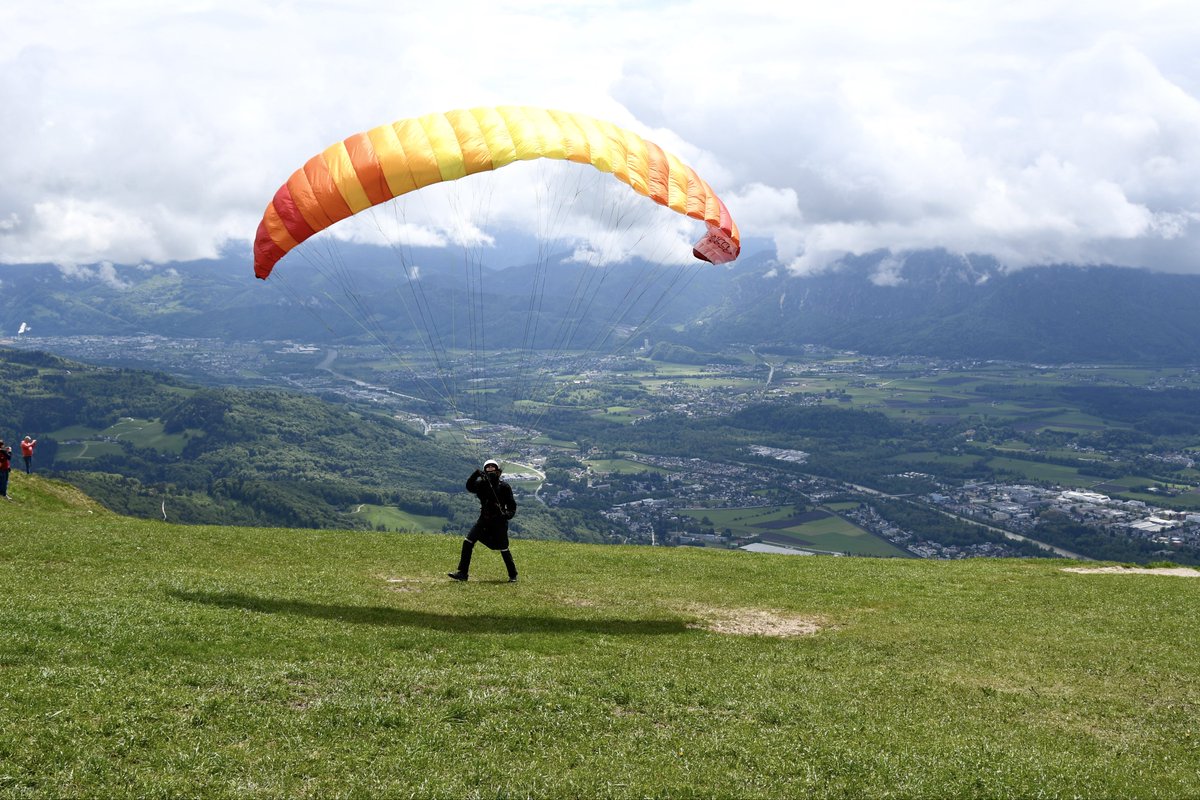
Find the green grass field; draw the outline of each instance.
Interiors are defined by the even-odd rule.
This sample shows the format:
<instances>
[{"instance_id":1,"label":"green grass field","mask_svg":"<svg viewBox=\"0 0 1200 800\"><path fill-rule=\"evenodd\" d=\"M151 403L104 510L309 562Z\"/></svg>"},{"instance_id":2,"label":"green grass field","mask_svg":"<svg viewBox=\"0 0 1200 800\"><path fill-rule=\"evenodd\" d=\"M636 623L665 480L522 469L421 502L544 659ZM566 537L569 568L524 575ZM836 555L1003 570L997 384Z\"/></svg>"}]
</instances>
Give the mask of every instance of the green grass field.
<instances>
[{"instance_id":1,"label":"green grass field","mask_svg":"<svg viewBox=\"0 0 1200 800\"><path fill-rule=\"evenodd\" d=\"M792 505L744 508L694 509L683 509L679 511L701 521L707 517L717 531L731 530L735 536L754 536L769 533L788 537L795 540L797 546L830 553L848 553L854 555L888 557L907 557L906 552L835 515L782 528L761 528L758 524L785 520L797 512Z\"/></svg>"},{"instance_id":2,"label":"green grass field","mask_svg":"<svg viewBox=\"0 0 1200 800\"><path fill-rule=\"evenodd\" d=\"M993 469L1011 471L1017 473L1027 480L1048 481L1071 487L1083 487L1092 485L1103 480L1098 477L1081 473L1078 468L1007 457L994 457L988 460L988 465Z\"/></svg>"},{"instance_id":3,"label":"green grass field","mask_svg":"<svg viewBox=\"0 0 1200 800\"><path fill-rule=\"evenodd\" d=\"M144 420L125 418L106 429L99 430L76 426L61 429L50 434L62 443L57 458L63 460L100 458L120 451L119 441L128 441L139 447L155 449L161 452L179 455L188 441L183 433L165 434L162 422L157 420ZM76 443L68 444L68 440L80 440Z\"/></svg>"},{"instance_id":4,"label":"green grass field","mask_svg":"<svg viewBox=\"0 0 1200 800\"><path fill-rule=\"evenodd\" d=\"M795 539L798 546L826 553L846 553L851 555L881 557L911 557L904 551L837 516L833 516L784 529L777 529L771 532Z\"/></svg>"},{"instance_id":5,"label":"green grass field","mask_svg":"<svg viewBox=\"0 0 1200 800\"><path fill-rule=\"evenodd\" d=\"M660 474L669 474L669 470L651 465L627 459L590 459L583 462L599 473L634 474L649 472Z\"/></svg>"},{"instance_id":6,"label":"green grass field","mask_svg":"<svg viewBox=\"0 0 1200 800\"><path fill-rule=\"evenodd\" d=\"M1200 639L1193 630L1200 607L1200 579L1155 575L1079 575L1049 560L932 561L778 556L739 552L514 541L521 583L505 584L500 558L480 547L469 584L445 579L457 556L457 536L178 526L116 517L65 486L15 473L0 535L0 797L596 797L840 798L855 797L1194 797L1200 794Z\"/></svg>"},{"instance_id":7,"label":"green grass field","mask_svg":"<svg viewBox=\"0 0 1200 800\"><path fill-rule=\"evenodd\" d=\"M393 506L383 506L367 504L362 504L355 509L353 513L365 517L372 526L383 525L388 531L433 532L441 531L444 525L448 522L448 518L433 516L412 514Z\"/></svg>"},{"instance_id":8,"label":"green grass field","mask_svg":"<svg viewBox=\"0 0 1200 800\"><path fill-rule=\"evenodd\" d=\"M895 457L896 461L917 466L936 464L952 464L962 466L967 466L977 461L979 457L971 454L955 455L943 455L930 451L917 451L903 454Z\"/></svg>"},{"instance_id":9,"label":"green grass field","mask_svg":"<svg viewBox=\"0 0 1200 800\"><path fill-rule=\"evenodd\" d=\"M568 450L576 450L579 445L575 442L562 440L558 440L542 435L531 440L531 444L547 445Z\"/></svg>"},{"instance_id":10,"label":"green grass field","mask_svg":"<svg viewBox=\"0 0 1200 800\"><path fill-rule=\"evenodd\" d=\"M680 509L680 512L699 519L708 518L716 529L730 528L737 533L752 529L753 524L784 519L797 513L793 505L770 505L758 507Z\"/></svg>"},{"instance_id":11,"label":"green grass field","mask_svg":"<svg viewBox=\"0 0 1200 800\"><path fill-rule=\"evenodd\" d=\"M696 365L679 364L646 360L647 370L640 372L631 372L630 375L652 379L677 378L681 377L698 376L704 374L704 367Z\"/></svg>"}]
</instances>

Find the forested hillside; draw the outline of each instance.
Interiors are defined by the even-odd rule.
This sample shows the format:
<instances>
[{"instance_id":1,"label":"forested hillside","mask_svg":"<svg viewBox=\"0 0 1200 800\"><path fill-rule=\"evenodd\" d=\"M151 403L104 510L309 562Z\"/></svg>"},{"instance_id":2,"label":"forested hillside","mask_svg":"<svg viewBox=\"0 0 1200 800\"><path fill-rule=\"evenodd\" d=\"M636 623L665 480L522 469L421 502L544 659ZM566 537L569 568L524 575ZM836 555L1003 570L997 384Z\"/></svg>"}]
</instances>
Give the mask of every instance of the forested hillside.
<instances>
[{"instance_id":1,"label":"forested hillside","mask_svg":"<svg viewBox=\"0 0 1200 800\"><path fill-rule=\"evenodd\" d=\"M809 343L882 355L916 354L949 358L1002 359L1020 361L1163 364L1191 364L1200 360L1194 344L1200 337L1200 276L1167 274L1112 266L1044 266L1006 272L994 259L930 250L898 256L881 252L850 258L828 270L800 277L752 260L731 270L703 316L694 319L681 335L685 343L712 347L735 341L787 348Z\"/></svg>"},{"instance_id":2,"label":"forested hillside","mask_svg":"<svg viewBox=\"0 0 1200 800\"><path fill-rule=\"evenodd\" d=\"M67 479L115 511L143 517L162 517L181 522L336 528L368 526L350 513L359 503L394 506L416 515L445 517L456 530L471 523L477 508L461 488L476 456L451 442L430 439L388 415L282 391L198 387L158 373L87 366L41 353L0 350L0 416L3 439L15 441L27 433L39 439L34 468ZM528 506L514 524L524 537L589 539L586 523Z\"/></svg>"}]
</instances>

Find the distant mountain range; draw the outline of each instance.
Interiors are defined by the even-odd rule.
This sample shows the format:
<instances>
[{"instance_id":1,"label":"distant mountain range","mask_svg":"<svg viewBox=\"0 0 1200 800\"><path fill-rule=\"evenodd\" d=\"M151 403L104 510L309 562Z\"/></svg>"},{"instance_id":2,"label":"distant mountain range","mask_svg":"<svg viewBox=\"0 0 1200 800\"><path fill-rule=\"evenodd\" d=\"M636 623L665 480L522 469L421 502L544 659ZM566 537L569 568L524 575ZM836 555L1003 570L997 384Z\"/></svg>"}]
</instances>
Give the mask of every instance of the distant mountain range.
<instances>
[{"instance_id":1,"label":"distant mountain range","mask_svg":"<svg viewBox=\"0 0 1200 800\"><path fill-rule=\"evenodd\" d=\"M927 251L901 259L882 253L847 260L839 269L808 277L795 277L748 263L740 274L730 274L721 291L722 298L709 319L694 319L685 330L689 337L715 345L732 342L775 343L783 347L809 343L876 354L921 354L941 357L1053 362L1192 364L1200 362L1200 276L1186 276L1107 266L1052 266L1006 272L991 258L953 255L942 251Z\"/></svg>"},{"instance_id":2,"label":"distant mountain range","mask_svg":"<svg viewBox=\"0 0 1200 800\"><path fill-rule=\"evenodd\" d=\"M151 267L119 266L68 273L48 265L0 266L0 337L14 337L24 322L30 336L154 333L166 336L322 342L376 337L459 348L485 337L488 347L562 347L611 346L620 337L666 341L711 353L736 344L785 350L814 345L871 353L1044 362L1191 364L1200 362L1200 278L1110 266L1053 266L1007 272L991 259L928 250L899 257L883 252L847 259L835 268L810 276L795 276L776 266L766 252L747 255L730 267L653 268L636 262L599 270L559 256L503 268L480 267L463 261L463 254L431 249L407 251L408 275L389 249L340 245L337 255L322 262L293 258L265 282L253 279L246 253L217 260Z\"/></svg>"}]
</instances>

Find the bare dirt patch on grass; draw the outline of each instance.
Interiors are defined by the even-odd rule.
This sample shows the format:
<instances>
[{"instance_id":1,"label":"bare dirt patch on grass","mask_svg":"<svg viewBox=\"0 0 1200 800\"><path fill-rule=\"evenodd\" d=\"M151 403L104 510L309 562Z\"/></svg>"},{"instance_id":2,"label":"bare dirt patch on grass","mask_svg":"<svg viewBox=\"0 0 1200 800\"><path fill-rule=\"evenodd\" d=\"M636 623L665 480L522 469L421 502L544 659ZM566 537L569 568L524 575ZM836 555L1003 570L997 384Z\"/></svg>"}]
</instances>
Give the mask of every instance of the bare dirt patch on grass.
<instances>
[{"instance_id":1,"label":"bare dirt patch on grass","mask_svg":"<svg viewBox=\"0 0 1200 800\"><path fill-rule=\"evenodd\" d=\"M1084 568L1080 567L1072 568L1063 568L1063 571L1068 572L1086 574L1148 574L1187 577L1200 577L1200 570L1188 567L1162 568L1138 568L1115 566L1106 567Z\"/></svg>"},{"instance_id":2,"label":"bare dirt patch on grass","mask_svg":"<svg viewBox=\"0 0 1200 800\"><path fill-rule=\"evenodd\" d=\"M403 593L422 591L426 585L433 583L435 579L425 578L397 577L390 576L381 576L388 585L388 591Z\"/></svg>"},{"instance_id":3,"label":"bare dirt patch on grass","mask_svg":"<svg viewBox=\"0 0 1200 800\"><path fill-rule=\"evenodd\" d=\"M786 614L781 612L758 609L736 609L692 606L688 611L700 617L701 621L688 626L727 635L780 637L784 638L814 635L827 626L822 619Z\"/></svg>"}]
</instances>

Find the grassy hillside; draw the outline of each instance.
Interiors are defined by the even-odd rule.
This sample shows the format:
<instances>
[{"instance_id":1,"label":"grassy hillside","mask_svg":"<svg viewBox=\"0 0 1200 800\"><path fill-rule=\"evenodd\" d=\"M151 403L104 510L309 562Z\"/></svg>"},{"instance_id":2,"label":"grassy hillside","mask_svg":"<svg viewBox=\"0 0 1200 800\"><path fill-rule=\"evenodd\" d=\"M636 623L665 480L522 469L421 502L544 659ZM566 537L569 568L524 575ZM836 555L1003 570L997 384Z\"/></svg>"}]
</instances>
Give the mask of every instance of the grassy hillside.
<instances>
[{"instance_id":1,"label":"grassy hillside","mask_svg":"<svg viewBox=\"0 0 1200 800\"><path fill-rule=\"evenodd\" d=\"M313 396L274 389L204 388L161 373L90 366L42 353L0 349L0 426L12 442L27 432L39 440L35 468L65 478L112 511L146 519L161 519L164 501L169 519L176 522L317 528L374 528L435 530L473 521L478 507L462 489L465 477L487 454L457 438L427 437L381 408L327 401ZM513 526L526 538L606 541L609 527L604 520L574 509L554 508L519 500L525 508Z\"/></svg>"},{"instance_id":2,"label":"grassy hillside","mask_svg":"<svg viewBox=\"0 0 1200 800\"><path fill-rule=\"evenodd\" d=\"M0 796L508 797L787 796L1195 796L1200 793L1200 638L1195 635L1200 579L1155 575L1079 575L1048 561L930 561L783 556L516 541L514 547L522 583L508 585L498 555L480 548L470 584L446 581L459 545L456 536L179 526L114 516L67 486L13 473L12 501L0 510Z\"/></svg>"}]
</instances>

